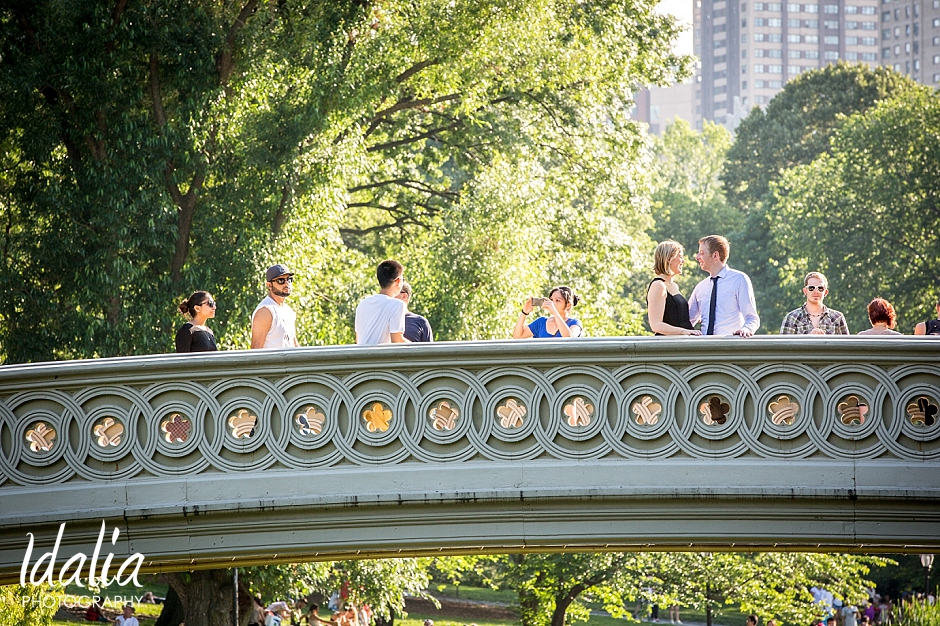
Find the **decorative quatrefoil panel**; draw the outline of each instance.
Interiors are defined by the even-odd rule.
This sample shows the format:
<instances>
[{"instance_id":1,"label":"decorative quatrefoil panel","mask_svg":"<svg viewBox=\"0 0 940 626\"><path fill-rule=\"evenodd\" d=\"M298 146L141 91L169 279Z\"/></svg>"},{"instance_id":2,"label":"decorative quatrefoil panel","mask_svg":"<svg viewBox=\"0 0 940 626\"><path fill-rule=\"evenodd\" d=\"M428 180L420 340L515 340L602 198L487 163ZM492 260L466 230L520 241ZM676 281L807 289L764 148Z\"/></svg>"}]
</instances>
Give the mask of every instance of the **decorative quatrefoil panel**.
<instances>
[{"instance_id":1,"label":"decorative quatrefoil panel","mask_svg":"<svg viewBox=\"0 0 940 626\"><path fill-rule=\"evenodd\" d=\"M26 439L29 443L30 450L35 453L40 451L47 452L51 451L57 433L44 422L39 422L31 429L26 432Z\"/></svg>"},{"instance_id":2,"label":"decorative quatrefoil panel","mask_svg":"<svg viewBox=\"0 0 940 626\"><path fill-rule=\"evenodd\" d=\"M799 413L800 406L787 395L780 395L775 399L768 403L768 410L772 422L776 425L792 425Z\"/></svg>"},{"instance_id":3,"label":"decorative quatrefoil panel","mask_svg":"<svg viewBox=\"0 0 940 626\"><path fill-rule=\"evenodd\" d=\"M440 401L429 410L429 417L433 429L440 431L453 431L456 426L459 415L459 411L456 407L452 407L448 401Z\"/></svg>"},{"instance_id":4,"label":"decorative quatrefoil panel","mask_svg":"<svg viewBox=\"0 0 940 626\"><path fill-rule=\"evenodd\" d=\"M169 418L161 422L161 431L165 440L169 443L184 443L188 440L192 427L192 422L179 414L174 414Z\"/></svg>"},{"instance_id":5,"label":"decorative quatrefoil panel","mask_svg":"<svg viewBox=\"0 0 940 626\"><path fill-rule=\"evenodd\" d=\"M304 411L296 415L295 420L300 434L305 436L314 435L318 435L322 432L322 428L326 418L324 414L317 407L310 405Z\"/></svg>"},{"instance_id":6,"label":"decorative quatrefoil panel","mask_svg":"<svg viewBox=\"0 0 940 626\"><path fill-rule=\"evenodd\" d=\"M363 418L366 423L366 427L369 432L384 432L389 429L391 420L394 418L391 410L385 409L381 403L374 403L370 409L366 409L363 413Z\"/></svg>"},{"instance_id":7,"label":"decorative quatrefoil panel","mask_svg":"<svg viewBox=\"0 0 940 626\"><path fill-rule=\"evenodd\" d=\"M837 405L837 410L842 424L846 426L856 424L860 426L864 424L869 410L869 407L866 401L854 395L850 395Z\"/></svg>"},{"instance_id":8,"label":"decorative quatrefoil panel","mask_svg":"<svg viewBox=\"0 0 940 626\"><path fill-rule=\"evenodd\" d=\"M258 417L254 415L245 409L241 409L235 414L228 418L228 423L232 436L236 439L249 439L254 436Z\"/></svg>"},{"instance_id":9,"label":"decorative quatrefoil panel","mask_svg":"<svg viewBox=\"0 0 940 626\"><path fill-rule=\"evenodd\" d=\"M576 397L573 401L566 404L563 410L567 420L568 425L572 427L582 427L587 426L591 423L591 419L594 412L594 408L592 404L587 403L583 397Z\"/></svg>"},{"instance_id":10,"label":"decorative quatrefoil panel","mask_svg":"<svg viewBox=\"0 0 940 626\"><path fill-rule=\"evenodd\" d=\"M523 425L525 416L527 412L526 406L511 397L496 409L497 419L502 427L508 429L514 429L519 428Z\"/></svg>"},{"instance_id":11,"label":"decorative quatrefoil panel","mask_svg":"<svg viewBox=\"0 0 940 626\"><path fill-rule=\"evenodd\" d=\"M937 422L938 416L938 406L925 396L921 396L914 399L906 408L908 414L913 425L925 427L931 427Z\"/></svg>"},{"instance_id":12,"label":"decorative quatrefoil panel","mask_svg":"<svg viewBox=\"0 0 940 626\"><path fill-rule=\"evenodd\" d=\"M639 401L633 403L631 409L635 416L637 425L646 425L651 426L658 423L662 408L661 404L657 403L652 397L647 395L642 397Z\"/></svg>"},{"instance_id":13,"label":"decorative quatrefoil panel","mask_svg":"<svg viewBox=\"0 0 940 626\"><path fill-rule=\"evenodd\" d=\"M708 400L702 403L699 408L703 421L707 425L712 425L716 424L721 425L725 424L727 420L727 415L730 411L731 407L718 396L711 396Z\"/></svg>"},{"instance_id":14,"label":"decorative quatrefoil panel","mask_svg":"<svg viewBox=\"0 0 940 626\"><path fill-rule=\"evenodd\" d=\"M113 418L107 417L97 424L93 429L97 444L101 447L115 447L120 444L124 431L124 426Z\"/></svg>"}]
</instances>

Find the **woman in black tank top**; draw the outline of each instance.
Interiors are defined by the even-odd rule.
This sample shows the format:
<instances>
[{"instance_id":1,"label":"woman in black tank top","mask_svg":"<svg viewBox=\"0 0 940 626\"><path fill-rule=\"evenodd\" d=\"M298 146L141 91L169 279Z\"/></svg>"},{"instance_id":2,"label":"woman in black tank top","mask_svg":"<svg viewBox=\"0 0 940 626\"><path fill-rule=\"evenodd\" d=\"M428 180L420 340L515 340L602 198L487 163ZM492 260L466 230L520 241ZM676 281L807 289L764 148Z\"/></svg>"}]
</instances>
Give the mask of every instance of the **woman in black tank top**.
<instances>
[{"instance_id":1,"label":"woman in black tank top","mask_svg":"<svg viewBox=\"0 0 940 626\"><path fill-rule=\"evenodd\" d=\"M656 335L701 335L700 331L694 330L690 322L688 302L679 292L673 278L680 274L684 263L683 249L680 243L670 240L666 240L658 245L654 254L654 269L656 276L650 284L647 292L648 314L650 327Z\"/></svg>"},{"instance_id":2,"label":"woman in black tank top","mask_svg":"<svg viewBox=\"0 0 940 626\"><path fill-rule=\"evenodd\" d=\"M209 292L197 291L179 305L179 311L191 320L182 326L177 333L175 340L177 353L216 351L217 347L215 336L211 329L206 326L206 321L216 315L216 304Z\"/></svg>"}]
</instances>

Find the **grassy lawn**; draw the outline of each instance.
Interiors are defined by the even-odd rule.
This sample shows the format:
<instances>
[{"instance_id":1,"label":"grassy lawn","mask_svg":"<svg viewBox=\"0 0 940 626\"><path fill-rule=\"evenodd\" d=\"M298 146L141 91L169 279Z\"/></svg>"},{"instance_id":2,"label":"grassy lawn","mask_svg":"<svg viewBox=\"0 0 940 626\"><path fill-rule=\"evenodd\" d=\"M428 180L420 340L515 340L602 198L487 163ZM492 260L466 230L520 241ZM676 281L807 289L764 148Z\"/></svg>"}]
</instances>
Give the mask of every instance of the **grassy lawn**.
<instances>
[{"instance_id":1,"label":"grassy lawn","mask_svg":"<svg viewBox=\"0 0 940 626\"><path fill-rule=\"evenodd\" d=\"M468 600L480 602L509 604L513 602L516 597L514 591L494 590L490 588L471 587L462 585L458 588L449 584L444 585L436 584L432 584L429 590L434 595L440 597L457 598L463 600Z\"/></svg>"}]
</instances>

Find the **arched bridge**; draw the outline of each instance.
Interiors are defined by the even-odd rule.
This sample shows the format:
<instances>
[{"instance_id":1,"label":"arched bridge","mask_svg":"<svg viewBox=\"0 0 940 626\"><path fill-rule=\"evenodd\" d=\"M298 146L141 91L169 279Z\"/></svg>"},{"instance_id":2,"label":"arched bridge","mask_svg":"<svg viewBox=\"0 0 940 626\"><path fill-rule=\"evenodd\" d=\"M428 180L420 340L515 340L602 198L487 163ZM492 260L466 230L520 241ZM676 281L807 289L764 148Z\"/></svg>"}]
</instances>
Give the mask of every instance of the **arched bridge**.
<instances>
[{"instance_id":1,"label":"arched bridge","mask_svg":"<svg viewBox=\"0 0 940 626\"><path fill-rule=\"evenodd\" d=\"M37 538L32 558L51 550L61 522L66 522L58 564L79 551L90 556L104 519L108 528L101 554L114 552L116 564L132 552L143 553L149 571L344 557L560 549L813 549L922 552L940 549L940 342L926 338L624 338L328 348L138 357L2 367L0 378L0 583L17 581L30 532ZM112 546L112 528L121 530Z\"/></svg>"}]
</instances>

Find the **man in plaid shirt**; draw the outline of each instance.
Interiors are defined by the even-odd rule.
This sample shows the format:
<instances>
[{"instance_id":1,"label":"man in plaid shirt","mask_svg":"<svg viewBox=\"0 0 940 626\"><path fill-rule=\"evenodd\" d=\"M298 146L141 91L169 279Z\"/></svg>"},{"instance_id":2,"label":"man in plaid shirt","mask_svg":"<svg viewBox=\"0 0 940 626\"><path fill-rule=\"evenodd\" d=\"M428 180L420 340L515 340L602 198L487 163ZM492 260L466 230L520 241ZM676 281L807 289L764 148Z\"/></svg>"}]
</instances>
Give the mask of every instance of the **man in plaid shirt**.
<instances>
[{"instance_id":1,"label":"man in plaid shirt","mask_svg":"<svg viewBox=\"0 0 940 626\"><path fill-rule=\"evenodd\" d=\"M810 272L805 276L803 291L807 301L800 307L788 313L781 326L780 334L848 335L849 333L843 313L827 308L823 303L824 297L829 294L827 278L820 272Z\"/></svg>"}]
</instances>

